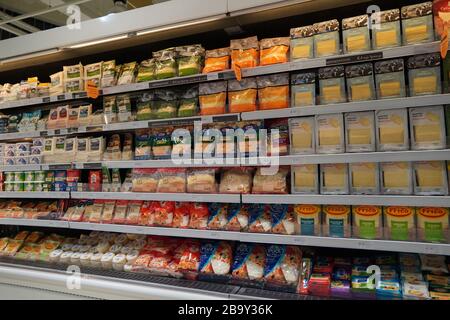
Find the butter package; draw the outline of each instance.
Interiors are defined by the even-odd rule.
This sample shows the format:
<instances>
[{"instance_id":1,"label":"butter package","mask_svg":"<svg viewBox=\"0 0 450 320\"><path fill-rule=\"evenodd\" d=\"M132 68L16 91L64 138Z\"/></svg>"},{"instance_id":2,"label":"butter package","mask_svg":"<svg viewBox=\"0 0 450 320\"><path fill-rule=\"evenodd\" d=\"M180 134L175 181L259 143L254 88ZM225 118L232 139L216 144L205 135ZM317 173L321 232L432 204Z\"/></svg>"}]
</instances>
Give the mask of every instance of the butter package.
<instances>
[{"instance_id":1,"label":"butter package","mask_svg":"<svg viewBox=\"0 0 450 320\"><path fill-rule=\"evenodd\" d=\"M363 63L365 64L351 65L345 68L347 87L348 97L350 102L357 101L363 101L372 100L376 99L375 89L375 85L373 73L373 67L372 63Z\"/></svg>"},{"instance_id":2,"label":"butter package","mask_svg":"<svg viewBox=\"0 0 450 320\"><path fill-rule=\"evenodd\" d=\"M345 152L344 124L343 114L326 114L322 115L315 115L315 132L316 148L316 152L321 154L336 153L341 153Z\"/></svg>"},{"instance_id":3,"label":"butter package","mask_svg":"<svg viewBox=\"0 0 450 320\"><path fill-rule=\"evenodd\" d=\"M352 215L353 227L352 236L365 239L382 239L382 211L381 207L377 206L360 205L358 206L352 206Z\"/></svg>"},{"instance_id":4,"label":"butter package","mask_svg":"<svg viewBox=\"0 0 450 320\"><path fill-rule=\"evenodd\" d=\"M315 121L314 117L302 117L300 118L293 118L289 119L290 143L290 155L299 154L311 154L315 153Z\"/></svg>"},{"instance_id":5,"label":"butter package","mask_svg":"<svg viewBox=\"0 0 450 320\"><path fill-rule=\"evenodd\" d=\"M414 44L427 42L431 42L435 40L435 35L433 25L433 4L430 0L430 2L426 2L409 6L402 7L401 9L403 40L404 45Z\"/></svg>"},{"instance_id":6,"label":"butter package","mask_svg":"<svg viewBox=\"0 0 450 320\"><path fill-rule=\"evenodd\" d=\"M394 59L390 60L380 61L375 63L375 78L377 97L379 99L384 99L399 98L406 97L405 72L404 59Z\"/></svg>"},{"instance_id":7,"label":"butter package","mask_svg":"<svg viewBox=\"0 0 450 320\"><path fill-rule=\"evenodd\" d=\"M381 190L382 194L409 195L413 193L412 169L412 165L408 162L383 162L380 164L381 176Z\"/></svg>"},{"instance_id":8,"label":"butter package","mask_svg":"<svg viewBox=\"0 0 450 320\"><path fill-rule=\"evenodd\" d=\"M367 14L354 17L348 18L342 20L343 38L343 44L344 53L351 53L367 51L371 50L370 31L369 33L368 22L369 17Z\"/></svg>"},{"instance_id":9,"label":"butter package","mask_svg":"<svg viewBox=\"0 0 450 320\"><path fill-rule=\"evenodd\" d=\"M408 241L414 241L416 238L416 227L415 208L411 207L393 206L383 207L384 225L384 238L389 240Z\"/></svg>"},{"instance_id":10,"label":"butter package","mask_svg":"<svg viewBox=\"0 0 450 320\"><path fill-rule=\"evenodd\" d=\"M310 26L299 27L290 29L290 35L291 39L290 44L290 57L291 61L295 61L305 59L309 59L314 57L314 39L315 29L311 24Z\"/></svg>"},{"instance_id":11,"label":"butter package","mask_svg":"<svg viewBox=\"0 0 450 320\"><path fill-rule=\"evenodd\" d=\"M292 186L291 189L291 193L296 194L319 194L319 180L318 165L314 164L305 164L301 165L291 166L291 182Z\"/></svg>"},{"instance_id":12,"label":"butter package","mask_svg":"<svg viewBox=\"0 0 450 320\"><path fill-rule=\"evenodd\" d=\"M381 11L376 12L371 15L372 23L372 46L374 50L400 46L402 45L401 36L400 11L399 9L395 9L391 10Z\"/></svg>"},{"instance_id":13,"label":"butter package","mask_svg":"<svg viewBox=\"0 0 450 320\"><path fill-rule=\"evenodd\" d=\"M436 242L449 243L449 208L427 207L422 207L417 209L417 240L419 241Z\"/></svg>"},{"instance_id":14,"label":"butter package","mask_svg":"<svg viewBox=\"0 0 450 320\"><path fill-rule=\"evenodd\" d=\"M314 35L314 48L315 56L318 57L331 56L340 54L340 35L339 33L340 25L338 20L334 19L334 20L327 21L319 23L315 23L313 26L315 34Z\"/></svg>"},{"instance_id":15,"label":"butter package","mask_svg":"<svg viewBox=\"0 0 450 320\"><path fill-rule=\"evenodd\" d=\"M336 205L326 205L322 206L323 216L324 214L323 222L322 235L332 237L350 237L351 233L350 221L351 213L350 206Z\"/></svg>"},{"instance_id":16,"label":"butter package","mask_svg":"<svg viewBox=\"0 0 450 320\"><path fill-rule=\"evenodd\" d=\"M411 146L412 150L421 150L444 149L446 146L446 138L445 115L443 106L435 106L431 107L427 107L411 108L409 112L411 136Z\"/></svg>"},{"instance_id":17,"label":"butter package","mask_svg":"<svg viewBox=\"0 0 450 320\"><path fill-rule=\"evenodd\" d=\"M447 173L445 161L423 161L419 162L413 162L414 184L415 182L414 189L416 195L447 195L448 193Z\"/></svg>"},{"instance_id":18,"label":"butter package","mask_svg":"<svg viewBox=\"0 0 450 320\"><path fill-rule=\"evenodd\" d=\"M299 235L310 236L320 236L321 222L321 206L319 205L299 204L294 206L294 212L297 216L297 219L299 227Z\"/></svg>"},{"instance_id":19,"label":"butter package","mask_svg":"<svg viewBox=\"0 0 450 320\"><path fill-rule=\"evenodd\" d=\"M291 74L291 106L296 107L309 106L316 105L316 74L313 72L307 72L305 73Z\"/></svg>"},{"instance_id":20,"label":"butter package","mask_svg":"<svg viewBox=\"0 0 450 320\"><path fill-rule=\"evenodd\" d=\"M333 67L320 68L318 72L319 81L320 97L320 104L342 103L347 101L346 87L345 82L345 70L344 66L337 66Z\"/></svg>"},{"instance_id":21,"label":"butter package","mask_svg":"<svg viewBox=\"0 0 450 320\"><path fill-rule=\"evenodd\" d=\"M432 53L434 54L429 54L413 56L408 59L407 63L409 79L410 96L415 96L437 94L441 94L441 69L440 71L441 59L439 53Z\"/></svg>"},{"instance_id":22,"label":"butter package","mask_svg":"<svg viewBox=\"0 0 450 320\"><path fill-rule=\"evenodd\" d=\"M338 163L334 164L320 164L320 194L330 195L337 194L344 195L349 194L348 164Z\"/></svg>"},{"instance_id":23,"label":"butter package","mask_svg":"<svg viewBox=\"0 0 450 320\"><path fill-rule=\"evenodd\" d=\"M375 151L376 143L375 132L374 113L369 111L370 112L363 112L345 113L345 128L346 132L345 136L346 144L346 152L370 152Z\"/></svg>"},{"instance_id":24,"label":"butter package","mask_svg":"<svg viewBox=\"0 0 450 320\"><path fill-rule=\"evenodd\" d=\"M379 167L378 163L349 163L350 191L351 194L369 194L367 195L375 194L373 195L379 194L380 190Z\"/></svg>"},{"instance_id":25,"label":"butter package","mask_svg":"<svg viewBox=\"0 0 450 320\"><path fill-rule=\"evenodd\" d=\"M407 109L393 109L391 110L383 110L377 111L375 115L376 131L377 151L403 151L409 149L408 118L408 113Z\"/></svg>"}]
</instances>

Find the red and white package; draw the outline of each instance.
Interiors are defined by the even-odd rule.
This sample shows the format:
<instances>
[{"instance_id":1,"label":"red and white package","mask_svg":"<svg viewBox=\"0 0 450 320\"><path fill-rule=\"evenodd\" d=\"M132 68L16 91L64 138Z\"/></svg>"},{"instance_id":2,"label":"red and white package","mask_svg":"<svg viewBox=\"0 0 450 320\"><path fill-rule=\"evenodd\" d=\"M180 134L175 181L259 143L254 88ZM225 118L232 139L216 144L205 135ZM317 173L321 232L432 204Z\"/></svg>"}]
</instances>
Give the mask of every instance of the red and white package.
<instances>
[{"instance_id":1,"label":"red and white package","mask_svg":"<svg viewBox=\"0 0 450 320\"><path fill-rule=\"evenodd\" d=\"M155 202L149 201L145 201L141 207L140 211L140 215L138 224L140 225L147 226L151 226L153 225L154 217L154 212Z\"/></svg>"},{"instance_id":2,"label":"red and white package","mask_svg":"<svg viewBox=\"0 0 450 320\"><path fill-rule=\"evenodd\" d=\"M131 225L136 225L139 223L140 215L140 211L144 201L140 200L133 200L128 203L126 222L124 223Z\"/></svg>"},{"instance_id":3,"label":"red and white package","mask_svg":"<svg viewBox=\"0 0 450 320\"><path fill-rule=\"evenodd\" d=\"M208 224L209 210L208 206L206 204L202 203L193 203L190 207L190 217L189 228L194 229L207 229Z\"/></svg>"},{"instance_id":4,"label":"red and white package","mask_svg":"<svg viewBox=\"0 0 450 320\"><path fill-rule=\"evenodd\" d=\"M177 228L186 228L189 226L190 216L190 208L191 204L189 203L185 203L177 202L175 205L172 227Z\"/></svg>"},{"instance_id":5,"label":"red and white package","mask_svg":"<svg viewBox=\"0 0 450 320\"><path fill-rule=\"evenodd\" d=\"M159 177L157 188L156 192L161 193L186 193L186 170L178 168L164 168L162 169L158 169Z\"/></svg>"},{"instance_id":6,"label":"red and white package","mask_svg":"<svg viewBox=\"0 0 450 320\"><path fill-rule=\"evenodd\" d=\"M116 203L115 211L114 212L114 216L112 220L112 223L117 224L123 224L126 222L126 218L128 203L130 201L126 200L117 200Z\"/></svg>"},{"instance_id":7,"label":"red and white package","mask_svg":"<svg viewBox=\"0 0 450 320\"><path fill-rule=\"evenodd\" d=\"M193 280L197 278L200 261L200 242L196 240L186 240L181 247L182 251L182 254L179 261L178 266L178 270L183 274L185 278Z\"/></svg>"},{"instance_id":8,"label":"red and white package","mask_svg":"<svg viewBox=\"0 0 450 320\"><path fill-rule=\"evenodd\" d=\"M171 202L171 201L166 202L162 201L163 202L159 202L155 203L154 212L154 219L153 224L156 226L167 227L171 227L173 222L174 213L175 207L175 202Z\"/></svg>"}]
</instances>

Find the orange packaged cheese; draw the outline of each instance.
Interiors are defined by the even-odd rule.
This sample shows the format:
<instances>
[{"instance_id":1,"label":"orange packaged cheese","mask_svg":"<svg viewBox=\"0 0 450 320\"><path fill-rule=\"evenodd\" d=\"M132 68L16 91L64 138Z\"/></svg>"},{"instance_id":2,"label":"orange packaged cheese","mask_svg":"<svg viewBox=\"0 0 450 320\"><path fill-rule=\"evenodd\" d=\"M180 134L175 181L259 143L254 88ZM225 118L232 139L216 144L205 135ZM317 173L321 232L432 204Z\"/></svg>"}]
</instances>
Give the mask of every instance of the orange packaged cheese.
<instances>
[{"instance_id":1,"label":"orange packaged cheese","mask_svg":"<svg viewBox=\"0 0 450 320\"><path fill-rule=\"evenodd\" d=\"M281 38L276 38L262 39L260 42L260 65L267 65L280 63L284 63L288 61L289 45L289 37L279 37Z\"/></svg>"},{"instance_id":2,"label":"orange packaged cheese","mask_svg":"<svg viewBox=\"0 0 450 320\"><path fill-rule=\"evenodd\" d=\"M228 90L229 112L234 113L252 111L256 111L257 91L257 85L256 78L245 78L240 81L236 80L232 80L228 81Z\"/></svg>"},{"instance_id":3,"label":"orange packaged cheese","mask_svg":"<svg viewBox=\"0 0 450 320\"><path fill-rule=\"evenodd\" d=\"M225 81L216 81L218 82L207 83L203 83L199 85L199 91L200 113L202 115L207 115L224 114L226 110L227 82Z\"/></svg>"},{"instance_id":4,"label":"orange packaged cheese","mask_svg":"<svg viewBox=\"0 0 450 320\"><path fill-rule=\"evenodd\" d=\"M258 92L259 102L259 110L265 110L287 108L289 107L289 73L283 73L281 74L276 74L265 76L257 77Z\"/></svg>"},{"instance_id":5,"label":"orange packaged cheese","mask_svg":"<svg viewBox=\"0 0 450 320\"><path fill-rule=\"evenodd\" d=\"M248 68L255 67L259 65L259 54L258 50L259 46L257 36L241 39L231 40L230 44L231 54L232 68L235 69L235 66L242 68Z\"/></svg>"},{"instance_id":6,"label":"orange packaged cheese","mask_svg":"<svg viewBox=\"0 0 450 320\"><path fill-rule=\"evenodd\" d=\"M205 56L205 66L203 70L203 73L217 72L229 69L230 67L230 48L221 48L219 49L211 50L207 50Z\"/></svg>"}]
</instances>

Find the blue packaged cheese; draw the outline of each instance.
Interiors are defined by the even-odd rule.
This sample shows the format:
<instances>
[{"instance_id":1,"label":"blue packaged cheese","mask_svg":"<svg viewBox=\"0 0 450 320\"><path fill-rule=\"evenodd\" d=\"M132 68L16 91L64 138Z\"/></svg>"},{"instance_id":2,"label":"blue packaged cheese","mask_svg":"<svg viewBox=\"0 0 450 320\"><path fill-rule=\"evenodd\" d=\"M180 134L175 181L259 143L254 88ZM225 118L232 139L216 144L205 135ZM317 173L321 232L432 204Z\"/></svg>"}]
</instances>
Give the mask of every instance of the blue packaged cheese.
<instances>
[{"instance_id":1,"label":"blue packaged cheese","mask_svg":"<svg viewBox=\"0 0 450 320\"><path fill-rule=\"evenodd\" d=\"M302 254L299 247L278 245L272 245L267 248L266 264L264 271L264 277L269 284L296 286L298 283L299 274L301 269L301 262Z\"/></svg>"},{"instance_id":2,"label":"blue packaged cheese","mask_svg":"<svg viewBox=\"0 0 450 320\"><path fill-rule=\"evenodd\" d=\"M238 279L242 279L256 281L262 281L264 274L264 269L266 261L266 251L264 245L246 243L242 243L237 246L235 252L234 259L232 267L232 274L233 278Z\"/></svg>"}]
</instances>

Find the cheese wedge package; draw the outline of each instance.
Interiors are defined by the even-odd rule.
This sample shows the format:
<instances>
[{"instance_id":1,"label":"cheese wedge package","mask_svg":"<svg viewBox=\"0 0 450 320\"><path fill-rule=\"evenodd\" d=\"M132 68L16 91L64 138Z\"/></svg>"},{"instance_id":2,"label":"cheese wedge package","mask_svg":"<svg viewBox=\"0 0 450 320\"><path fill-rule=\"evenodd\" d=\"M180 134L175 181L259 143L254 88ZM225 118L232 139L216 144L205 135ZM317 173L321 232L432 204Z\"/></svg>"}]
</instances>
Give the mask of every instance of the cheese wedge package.
<instances>
[{"instance_id":1,"label":"cheese wedge package","mask_svg":"<svg viewBox=\"0 0 450 320\"><path fill-rule=\"evenodd\" d=\"M230 41L231 58L232 68L233 70L235 67L242 68L247 68L254 67L259 65L259 45L258 38L255 36L246 38L233 40Z\"/></svg>"},{"instance_id":2,"label":"cheese wedge package","mask_svg":"<svg viewBox=\"0 0 450 320\"><path fill-rule=\"evenodd\" d=\"M446 133L444 107L442 106L434 106L432 107L425 107L411 108L409 112L411 137L411 150L421 150L444 149L446 146Z\"/></svg>"},{"instance_id":3,"label":"cheese wedge package","mask_svg":"<svg viewBox=\"0 0 450 320\"><path fill-rule=\"evenodd\" d=\"M348 164L336 163L338 164L320 164L320 193L326 195L344 195L349 194Z\"/></svg>"},{"instance_id":4,"label":"cheese wedge package","mask_svg":"<svg viewBox=\"0 0 450 320\"><path fill-rule=\"evenodd\" d=\"M408 6L401 7L402 28L403 34L403 44L407 45L427 42L431 42L435 40L435 34L433 26L433 3L430 1L422 3Z\"/></svg>"},{"instance_id":5,"label":"cheese wedge package","mask_svg":"<svg viewBox=\"0 0 450 320\"><path fill-rule=\"evenodd\" d=\"M260 65L268 65L280 63L284 63L289 61L289 49L290 41L289 37L281 37L277 38L272 38L262 39L260 42Z\"/></svg>"},{"instance_id":6,"label":"cheese wedge package","mask_svg":"<svg viewBox=\"0 0 450 320\"><path fill-rule=\"evenodd\" d=\"M380 61L375 63L375 78L377 97L379 99L384 99L399 98L406 97L405 72L404 59L394 59L392 60L388 60Z\"/></svg>"},{"instance_id":7,"label":"cheese wedge package","mask_svg":"<svg viewBox=\"0 0 450 320\"><path fill-rule=\"evenodd\" d=\"M447 174L446 165L445 161L422 161L413 163L414 183L414 190L416 195L448 195L448 189Z\"/></svg>"},{"instance_id":8,"label":"cheese wedge package","mask_svg":"<svg viewBox=\"0 0 450 320\"><path fill-rule=\"evenodd\" d=\"M256 110L257 96L257 85L256 78L245 78L240 81L236 80L228 80L228 95L229 113L236 113L254 111Z\"/></svg>"},{"instance_id":9,"label":"cheese wedge package","mask_svg":"<svg viewBox=\"0 0 450 320\"><path fill-rule=\"evenodd\" d=\"M372 194L374 195L379 194L380 190L379 167L378 163L349 163L350 193L353 194Z\"/></svg>"},{"instance_id":10,"label":"cheese wedge package","mask_svg":"<svg viewBox=\"0 0 450 320\"><path fill-rule=\"evenodd\" d=\"M417 209L417 241L436 242L449 243L449 208L429 207L422 207Z\"/></svg>"},{"instance_id":11,"label":"cheese wedge package","mask_svg":"<svg viewBox=\"0 0 450 320\"><path fill-rule=\"evenodd\" d=\"M375 115L376 129L376 133L377 151L403 151L409 149L408 118L408 113L407 109L394 109L390 110L383 110L377 111Z\"/></svg>"},{"instance_id":12,"label":"cheese wedge package","mask_svg":"<svg viewBox=\"0 0 450 320\"><path fill-rule=\"evenodd\" d=\"M311 154L315 153L315 121L314 117L302 117L300 118L293 118L289 119L290 143L290 155L299 154Z\"/></svg>"},{"instance_id":13,"label":"cheese wedge package","mask_svg":"<svg viewBox=\"0 0 450 320\"><path fill-rule=\"evenodd\" d=\"M340 54L340 35L339 31L340 29L340 25L338 20L335 19L333 20L313 24L314 32L314 48L315 56L318 57L331 56Z\"/></svg>"},{"instance_id":14,"label":"cheese wedge package","mask_svg":"<svg viewBox=\"0 0 450 320\"><path fill-rule=\"evenodd\" d=\"M323 205L322 208L323 215L322 234L323 236L336 237L350 237L351 233L350 221L351 215L351 211L350 206L338 205Z\"/></svg>"},{"instance_id":15,"label":"cheese wedge package","mask_svg":"<svg viewBox=\"0 0 450 320\"><path fill-rule=\"evenodd\" d=\"M401 34L400 13L400 9L395 9L391 10L381 11L376 12L371 15L372 23L372 46L374 50L382 49L387 48L401 46L402 42Z\"/></svg>"},{"instance_id":16,"label":"cheese wedge package","mask_svg":"<svg viewBox=\"0 0 450 320\"><path fill-rule=\"evenodd\" d=\"M380 164L381 178L381 193L384 194L405 195L409 195L413 193L412 164L409 162L383 162Z\"/></svg>"},{"instance_id":17,"label":"cheese wedge package","mask_svg":"<svg viewBox=\"0 0 450 320\"><path fill-rule=\"evenodd\" d=\"M275 74L264 76L257 77L259 107L259 110L265 110L288 108L289 106L289 73L281 73L279 74Z\"/></svg>"},{"instance_id":18,"label":"cheese wedge package","mask_svg":"<svg viewBox=\"0 0 450 320\"><path fill-rule=\"evenodd\" d=\"M407 63L409 79L410 96L415 96L436 94L440 94L442 89L441 78L441 69L440 71L441 59L439 53L432 53L434 54L429 54L413 56L408 59Z\"/></svg>"},{"instance_id":19,"label":"cheese wedge package","mask_svg":"<svg viewBox=\"0 0 450 320\"><path fill-rule=\"evenodd\" d=\"M352 219L353 223L352 230L352 236L354 237L366 239L381 239L383 234L382 221L382 208L378 206L360 205L352 207Z\"/></svg>"},{"instance_id":20,"label":"cheese wedge package","mask_svg":"<svg viewBox=\"0 0 450 320\"><path fill-rule=\"evenodd\" d=\"M313 72L307 72L305 73L291 74L291 106L296 107L309 106L316 105L316 74Z\"/></svg>"},{"instance_id":21,"label":"cheese wedge package","mask_svg":"<svg viewBox=\"0 0 450 320\"><path fill-rule=\"evenodd\" d=\"M294 213L296 214L299 227L299 235L312 236L320 236L321 222L321 206L319 205L299 204L294 206Z\"/></svg>"},{"instance_id":22,"label":"cheese wedge package","mask_svg":"<svg viewBox=\"0 0 450 320\"><path fill-rule=\"evenodd\" d=\"M346 144L346 152L370 152L375 151L376 147L375 129L374 113L369 111L370 112L363 112L345 113L345 128L346 132L345 136Z\"/></svg>"},{"instance_id":23,"label":"cheese wedge package","mask_svg":"<svg viewBox=\"0 0 450 320\"><path fill-rule=\"evenodd\" d=\"M295 61L305 59L309 59L314 57L314 37L315 31L314 26L311 25L307 26L295 28L290 29L290 35L291 39L290 42L290 60Z\"/></svg>"},{"instance_id":24,"label":"cheese wedge package","mask_svg":"<svg viewBox=\"0 0 450 320\"><path fill-rule=\"evenodd\" d=\"M318 72L319 81L320 99L320 104L325 104L342 103L347 101L346 87L345 82L345 70L344 66L335 66L333 67L320 68Z\"/></svg>"},{"instance_id":25,"label":"cheese wedge package","mask_svg":"<svg viewBox=\"0 0 450 320\"><path fill-rule=\"evenodd\" d=\"M314 164L305 164L301 165L291 166L291 182L292 186L291 189L291 193L296 194L319 194L319 178L318 165Z\"/></svg>"},{"instance_id":26,"label":"cheese wedge package","mask_svg":"<svg viewBox=\"0 0 450 320\"><path fill-rule=\"evenodd\" d=\"M375 84L374 80L373 71L373 67L372 63L363 63L365 64L351 65L345 68L347 87L348 97L349 101L363 101L372 100L376 98Z\"/></svg>"},{"instance_id":27,"label":"cheese wedge package","mask_svg":"<svg viewBox=\"0 0 450 320\"><path fill-rule=\"evenodd\" d=\"M371 50L370 31L369 33L368 23L369 17L367 14L354 17L348 18L342 20L343 38L343 45L344 53L351 53L367 51Z\"/></svg>"},{"instance_id":28,"label":"cheese wedge package","mask_svg":"<svg viewBox=\"0 0 450 320\"><path fill-rule=\"evenodd\" d=\"M384 238L389 240L408 241L414 241L416 238L416 225L415 208L413 207L393 206L383 207L384 227Z\"/></svg>"},{"instance_id":29,"label":"cheese wedge package","mask_svg":"<svg viewBox=\"0 0 450 320\"><path fill-rule=\"evenodd\" d=\"M324 154L331 153L341 153L345 152L344 124L343 114L326 114L322 115L315 115L315 129L316 151L318 153Z\"/></svg>"}]
</instances>

